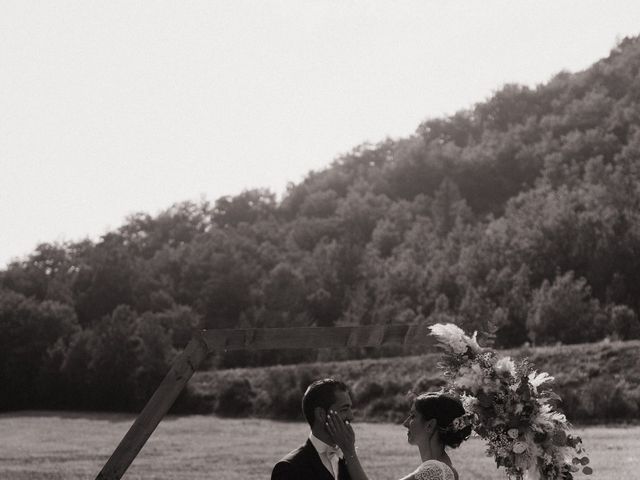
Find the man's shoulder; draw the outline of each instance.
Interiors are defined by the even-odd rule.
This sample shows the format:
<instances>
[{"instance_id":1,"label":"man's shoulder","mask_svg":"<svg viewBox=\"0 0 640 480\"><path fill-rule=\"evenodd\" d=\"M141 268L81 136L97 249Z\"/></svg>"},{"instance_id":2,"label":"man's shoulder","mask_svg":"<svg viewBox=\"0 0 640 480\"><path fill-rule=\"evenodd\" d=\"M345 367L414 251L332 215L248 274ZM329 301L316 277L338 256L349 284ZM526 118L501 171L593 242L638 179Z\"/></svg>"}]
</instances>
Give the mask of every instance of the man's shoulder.
<instances>
[{"instance_id":1,"label":"man's shoulder","mask_svg":"<svg viewBox=\"0 0 640 480\"><path fill-rule=\"evenodd\" d=\"M272 480L276 480L293 478L297 478L301 476L305 469L304 467L309 454L309 446L305 444L290 452L275 464L272 473Z\"/></svg>"},{"instance_id":2,"label":"man's shoulder","mask_svg":"<svg viewBox=\"0 0 640 480\"><path fill-rule=\"evenodd\" d=\"M290 452L281 459L278 463L284 462L285 463L295 463L300 460L304 458L311 453L309 441Z\"/></svg>"}]
</instances>

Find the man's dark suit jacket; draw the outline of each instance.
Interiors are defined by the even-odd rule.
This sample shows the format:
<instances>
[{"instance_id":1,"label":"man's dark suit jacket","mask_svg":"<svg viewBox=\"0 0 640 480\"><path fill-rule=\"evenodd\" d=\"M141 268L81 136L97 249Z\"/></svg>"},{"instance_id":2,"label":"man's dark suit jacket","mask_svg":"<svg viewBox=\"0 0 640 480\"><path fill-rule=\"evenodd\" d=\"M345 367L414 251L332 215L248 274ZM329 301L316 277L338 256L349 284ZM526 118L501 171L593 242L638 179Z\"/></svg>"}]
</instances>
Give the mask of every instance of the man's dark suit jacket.
<instances>
[{"instance_id":1,"label":"man's dark suit jacket","mask_svg":"<svg viewBox=\"0 0 640 480\"><path fill-rule=\"evenodd\" d=\"M305 444L287 455L274 466L270 480L334 480L333 476L322 463L318 453L309 439ZM343 459L339 461L339 480L351 480Z\"/></svg>"}]
</instances>

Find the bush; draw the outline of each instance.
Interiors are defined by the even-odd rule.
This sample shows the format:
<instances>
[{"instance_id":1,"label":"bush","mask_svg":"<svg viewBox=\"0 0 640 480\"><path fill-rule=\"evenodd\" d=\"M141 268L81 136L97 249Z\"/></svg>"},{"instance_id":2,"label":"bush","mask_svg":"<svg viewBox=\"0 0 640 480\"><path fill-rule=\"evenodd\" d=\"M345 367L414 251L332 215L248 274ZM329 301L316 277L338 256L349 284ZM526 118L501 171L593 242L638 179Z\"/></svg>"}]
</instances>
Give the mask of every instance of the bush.
<instances>
[{"instance_id":1,"label":"bush","mask_svg":"<svg viewBox=\"0 0 640 480\"><path fill-rule=\"evenodd\" d=\"M407 393L410 389L417 393L438 390L445 384L445 379L436 365L441 356L434 354L420 356L373 360L365 360L205 372L197 372L192 383L196 387L200 398L209 400L218 395L235 379L246 379L255 393L250 414L262 417L302 421L301 399L305 389L313 380L330 376L340 379L352 387L356 419L370 421L401 421L408 411L410 398ZM638 366L640 355L640 341L631 341L534 348L500 352L518 358L523 355L529 358L538 371L547 371L557 379L551 388L562 397L561 408L572 422L620 421L637 418L640 399L640 376Z\"/></svg>"},{"instance_id":2,"label":"bush","mask_svg":"<svg viewBox=\"0 0 640 480\"><path fill-rule=\"evenodd\" d=\"M364 410L364 416L368 419L374 419L383 421L396 423L400 422L406 418L409 411L410 403L409 397L405 394L398 394L391 396L385 396L376 399L367 404Z\"/></svg>"},{"instance_id":3,"label":"bush","mask_svg":"<svg viewBox=\"0 0 640 480\"><path fill-rule=\"evenodd\" d=\"M384 395L384 387L377 382L364 379L355 384L353 387L353 392L355 397L355 401L359 404L367 404Z\"/></svg>"},{"instance_id":4,"label":"bush","mask_svg":"<svg viewBox=\"0 0 640 480\"><path fill-rule=\"evenodd\" d=\"M241 416L245 416L252 412L253 400L255 393L251 385L247 379L235 379L224 385L218 396L215 411L218 414L222 416L230 416L234 417Z\"/></svg>"},{"instance_id":5,"label":"bush","mask_svg":"<svg viewBox=\"0 0 640 480\"><path fill-rule=\"evenodd\" d=\"M109 316L73 336L67 349L60 370L67 389L67 407L117 411L138 411L144 406L169 370L176 353L172 348L170 333L166 331L153 315L144 315L140 318L129 306L120 306Z\"/></svg>"},{"instance_id":6,"label":"bush","mask_svg":"<svg viewBox=\"0 0 640 480\"><path fill-rule=\"evenodd\" d=\"M170 334L172 346L177 349L184 349L201 323L201 317L188 306L179 305L175 305L170 308L156 313L147 312L143 316L152 316L156 318L158 323L162 326L164 330Z\"/></svg>"},{"instance_id":7,"label":"bush","mask_svg":"<svg viewBox=\"0 0 640 480\"><path fill-rule=\"evenodd\" d=\"M552 344L558 342L566 344L582 343L601 339L606 325L606 315L599 305L598 301L591 298L591 291L584 278L574 279L573 271L557 277L551 285L546 279L541 286L534 294L527 320L528 335L535 344Z\"/></svg>"},{"instance_id":8,"label":"bush","mask_svg":"<svg viewBox=\"0 0 640 480\"><path fill-rule=\"evenodd\" d=\"M270 417L280 419L302 419L301 401L306 385L301 385L298 370L294 367L276 367L268 370L266 377L260 385L266 394L260 396L261 403L258 410Z\"/></svg>"},{"instance_id":9,"label":"bush","mask_svg":"<svg viewBox=\"0 0 640 480\"><path fill-rule=\"evenodd\" d=\"M640 322L635 312L626 305L617 305L611 308L610 317L611 332L620 339L623 340L640 339Z\"/></svg>"},{"instance_id":10,"label":"bush","mask_svg":"<svg viewBox=\"0 0 640 480\"><path fill-rule=\"evenodd\" d=\"M441 376L434 375L432 376L423 376L418 379L414 385L412 391L417 394L439 390L446 385L446 379Z\"/></svg>"},{"instance_id":11,"label":"bush","mask_svg":"<svg viewBox=\"0 0 640 480\"><path fill-rule=\"evenodd\" d=\"M592 379L581 391L581 407L578 411L578 417L584 417L585 420L619 420L636 417L638 412L638 404L631 391L627 382L609 377Z\"/></svg>"},{"instance_id":12,"label":"bush","mask_svg":"<svg viewBox=\"0 0 640 480\"><path fill-rule=\"evenodd\" d=\"M137 339L135 343L135 366L131 365L134 389L133 394L135 409L141 409L153 394L170 368L175 355L172 345L171 334L155 318L143 316L136 320L133 336Z\"/></svg>"},{"instance_id":13,"label":"bush","mask_svg":"<svg viewBox=\"0 0 640 480\"><path fill-rule=\"evenodd\" d=\"M49 360L49 352L55 348L60 339L67 339L79 328L76 316L72 308L66 305L51 301L40 302L17 293L0 290L0 381L2 385L2 395L0 395L0 410L22 408L40 408L47 405L48 401L58 398L60 392L54 390L44 391L38 385L38 380L42 380L45 367ZM55 388L55 382L50 382L48 387ZM47 370L52 365L47 365Z\"/></svg>"}]
</instances>

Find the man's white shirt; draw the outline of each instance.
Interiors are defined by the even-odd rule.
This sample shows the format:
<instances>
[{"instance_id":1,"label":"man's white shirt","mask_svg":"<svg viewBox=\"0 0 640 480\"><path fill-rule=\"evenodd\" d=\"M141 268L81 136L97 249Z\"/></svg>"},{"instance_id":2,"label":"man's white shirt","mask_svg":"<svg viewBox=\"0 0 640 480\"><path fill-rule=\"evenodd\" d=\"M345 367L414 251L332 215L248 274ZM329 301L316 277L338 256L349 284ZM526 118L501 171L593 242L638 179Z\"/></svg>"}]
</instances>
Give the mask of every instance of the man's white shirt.
<instances>
[{"instance_id":1,"label":"man's white shirt","mask_svg":"<svg viewBox=\"0 0 640 480\"><path fill-rule=\"evenodd\" d=\"M343 457L342 451L338 447L327 444L316 437L310 432L309 439L316 450L317 451L322 462L325 467L333 475L334 479L338 479L338 465L339 459Z\"/></svg>"}]
</instances>

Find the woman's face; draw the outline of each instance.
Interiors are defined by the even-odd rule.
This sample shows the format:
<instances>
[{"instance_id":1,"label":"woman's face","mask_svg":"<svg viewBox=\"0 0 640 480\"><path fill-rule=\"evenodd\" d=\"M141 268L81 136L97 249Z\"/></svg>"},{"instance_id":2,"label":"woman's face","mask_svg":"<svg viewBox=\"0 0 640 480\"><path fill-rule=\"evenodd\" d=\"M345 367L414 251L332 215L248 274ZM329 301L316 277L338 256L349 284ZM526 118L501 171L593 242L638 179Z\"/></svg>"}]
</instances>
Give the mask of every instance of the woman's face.
<instances>
[{"instance_id":1,"label":"woman's face","mask_svg":"<svg viewBox=\"0 0 640 480\"><path fill-rule=\"evenodd\" d=\"M421 413L417 412L414 405L412 405L410 413L408 417L403 424L407 429L408 443L414 445L421 443L428 440L427 422L423 417Z\"/></svg>"}]
</instances>

